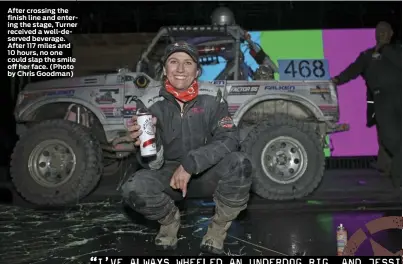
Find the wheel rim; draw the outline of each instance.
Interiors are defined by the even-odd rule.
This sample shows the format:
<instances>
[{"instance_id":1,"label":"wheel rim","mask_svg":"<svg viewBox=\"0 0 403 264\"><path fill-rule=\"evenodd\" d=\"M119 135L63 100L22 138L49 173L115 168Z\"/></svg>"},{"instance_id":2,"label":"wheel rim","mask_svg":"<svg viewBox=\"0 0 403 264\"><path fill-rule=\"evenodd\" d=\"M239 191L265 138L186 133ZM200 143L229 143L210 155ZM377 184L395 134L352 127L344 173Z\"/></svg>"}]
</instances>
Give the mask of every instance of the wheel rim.
<instances>
[{"instance_id":1,"label":"wheel rim","mask_svg":"<svg viewBox=\"0 0 403 264\"><path fill-rule=\"evenodd\" d=\"M261 156L261 164L265 174L269 178L273 181L280 184L287 184L292 183L300 179L305 172L306 171L308 159L306 150L299 141L293 138L285 136L282 136L275 138L268 142L263 149Z\"/></svg>"},{"instance_id":2,"label":"wheel rim","mask_svg":"<svg viewBox=\"0 0 403 264\"><path fill-rule=\"evenodd\" d=\"M30 154L28 162L28 167L31 177L41 186L54 188L64 184L70 179L74 172L76 167L76 155L70 146L61 140L55 139L46 140L37 145Z\"/></svg>"}]
</instances>

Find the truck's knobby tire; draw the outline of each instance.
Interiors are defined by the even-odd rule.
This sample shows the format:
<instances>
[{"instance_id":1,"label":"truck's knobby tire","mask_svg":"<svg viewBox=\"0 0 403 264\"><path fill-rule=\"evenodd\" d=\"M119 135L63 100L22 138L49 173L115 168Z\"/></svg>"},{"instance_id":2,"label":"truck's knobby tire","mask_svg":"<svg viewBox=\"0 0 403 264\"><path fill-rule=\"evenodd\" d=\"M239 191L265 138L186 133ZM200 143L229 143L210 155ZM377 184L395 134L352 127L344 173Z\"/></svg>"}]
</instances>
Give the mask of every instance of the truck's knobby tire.
<instances>
[{"instance_id":1,"label":"truck's knobby tire","mask_svg":"<svg viewBox=\"0 0 403 264\"><path fill-rule=\"evenodd\" d=\"M101 177L103 168L102 159L102 150L99 143L86 128L69 121L63 120L48 120L40 123L29 129L25 134L21 136L15 147L12 155L10 172L13 184L22 197L33 204L42 205L67 205L76 203L89 194L97 185ZM30 155L37 145L49 139L58 140L63 142L72 149L76 158L76 163L74 171L71 176L66 182L59 186L44 186L38 183L31 175L28 164Z\"/></svg>"},{"instance_id":2,"label":"truck's knobby tire","mask_svg":"<svg viewBox=\"0 0 403 264\"><path fill-rule=\"evenodd\" d=\"M271 200L288 200L299 199L312 193L319 185L323 177L325 166L325 158L320 138L313 128L309 125L301 121L296 120L289 116L288 115L274 115L255 127L248 135L242 143L242 150L248 154L253 164L253 181L252 188L253 192L262 197ZM288 137L298 141L305 149L308 161L305 171L300 178L294 182L288 183L279 183L269 178L264 171L261 160L263 150L270 141L279 137Z\"/></svg>"}]
</instances>

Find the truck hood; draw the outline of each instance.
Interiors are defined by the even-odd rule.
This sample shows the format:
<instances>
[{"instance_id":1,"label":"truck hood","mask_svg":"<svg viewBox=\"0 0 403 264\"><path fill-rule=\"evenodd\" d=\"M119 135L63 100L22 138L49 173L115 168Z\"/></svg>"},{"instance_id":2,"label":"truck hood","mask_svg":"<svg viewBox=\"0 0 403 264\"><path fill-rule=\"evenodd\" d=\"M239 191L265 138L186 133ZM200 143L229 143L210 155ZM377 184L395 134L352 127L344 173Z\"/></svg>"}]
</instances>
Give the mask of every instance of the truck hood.
<instances>
[{"instance_id":1,"label":"truck hood","mask_svg":"<svg viewBox=\"0 0 403 264\"><path fill-rule=\"evenodd\" d=\"M79 77L67 78L57 79L45 81L36 82L27 84L24 88L24 91L47 90L59 89L70 88L89 87L94 86L101 86L105 85L108 75L96 75L94 76Z\"/></svg>"}]
</instances>

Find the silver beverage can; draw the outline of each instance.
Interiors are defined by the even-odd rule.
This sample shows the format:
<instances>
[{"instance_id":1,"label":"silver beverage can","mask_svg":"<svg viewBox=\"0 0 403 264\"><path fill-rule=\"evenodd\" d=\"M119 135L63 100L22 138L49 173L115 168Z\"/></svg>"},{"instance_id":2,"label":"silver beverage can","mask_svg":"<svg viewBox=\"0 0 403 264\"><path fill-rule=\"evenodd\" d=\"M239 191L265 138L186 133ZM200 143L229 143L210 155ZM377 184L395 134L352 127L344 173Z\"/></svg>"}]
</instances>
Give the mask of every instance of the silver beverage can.
<instances>
[{"instance_id":1,"label":"silver beverage can","mask_svg":"<svg viewBox=\"0 0 403 264\"><path fill-rule=\"evenodd\" d=\"M141 128L139 129L143 132L142 133L139 138L141 143L140 144L141 157L147 157L156 155L157 153L156 143L155 138L154 127L152 121L152 115L148 113L137 113L137 123Z\"/></svg>"}]
</instances>

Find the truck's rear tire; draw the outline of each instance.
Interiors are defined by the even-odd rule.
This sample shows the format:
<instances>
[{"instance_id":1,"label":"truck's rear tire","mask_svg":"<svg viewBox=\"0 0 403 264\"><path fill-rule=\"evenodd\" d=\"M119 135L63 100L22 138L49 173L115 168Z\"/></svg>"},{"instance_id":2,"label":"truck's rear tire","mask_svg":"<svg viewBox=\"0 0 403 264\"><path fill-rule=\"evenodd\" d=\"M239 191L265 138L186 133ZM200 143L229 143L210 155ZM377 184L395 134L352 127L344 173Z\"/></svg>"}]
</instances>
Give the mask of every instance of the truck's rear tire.
<instances>
[{"instance_id":1,"label":"truck's rear tire","mask_svg":"<svg viewBox=\"0 0 403 264\"><path fill-rule=\"evenodd\" d=\"M34 204L41 205L64 205L73 204L78 202L89 194L97 185L101 177L103 168L102 159L102 150L99 143L86 128L69 121L63 120L46 120L32 127L25 134L21 136L15 147L12 155L10 172L12 180L17 191L28 201Z\"/></svg>"},{"instance_id":2,"label":"truck's rear tire","mask_svg":"<svg viewBox=\"0 0 403 264\"><path fill-rule=\"evenodd\" d=\"M286 115L279 114L271 117L255 127L248 135L242 143L242 150L248 154L254 166L252 190L261 197L271 200L286 200L299 199L312 193L319 185L323 177L325 165L325 159L320 138L312 127L304 123Z\"/></svg>"}]
</instances>

